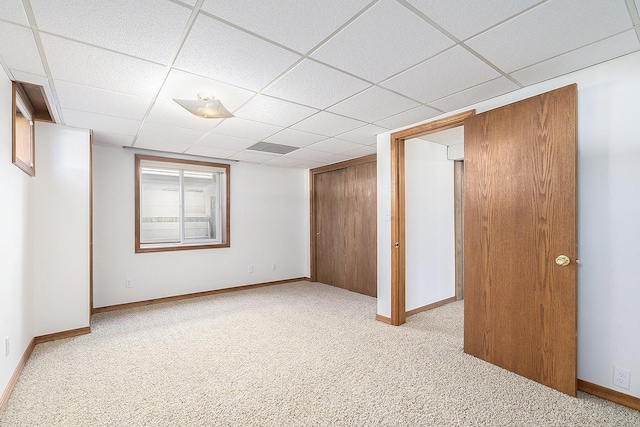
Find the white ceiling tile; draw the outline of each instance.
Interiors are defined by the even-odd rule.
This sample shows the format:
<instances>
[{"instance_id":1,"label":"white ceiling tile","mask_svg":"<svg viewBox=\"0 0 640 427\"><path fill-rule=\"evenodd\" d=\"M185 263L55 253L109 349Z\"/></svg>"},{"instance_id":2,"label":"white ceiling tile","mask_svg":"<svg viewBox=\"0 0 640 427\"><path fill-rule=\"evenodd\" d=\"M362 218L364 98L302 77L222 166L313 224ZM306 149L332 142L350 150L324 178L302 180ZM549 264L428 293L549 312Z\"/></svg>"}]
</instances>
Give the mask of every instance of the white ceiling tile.
<instances>
[{"instance_id":1,"label":"white ceiling tile","mask_svg":"<svg viewBox=\"0 0 640 427\"><path fill-rule=\"evenodd\" d=\"M268 161L262 164L269 166L282 167L299 167L308 161L281 156Z\"/></svg>"},{"instance_id":2,"label":"white ceiling tile","mask_svg":"<svg viewBox=\"0 0 640 427\"><path fill-rule=\"evenodd\" d=\"M348 97L365 89L371 85L361 80L311 60L304 60L265 91L265 94L321 109L326 108Z\"/></svg>"},{"instance_id":3,"label":"white ceiling tile","mask_svg":"<svg viewBox=\"0 0 640 427\"><path fill-rule=\"evenodd\" d=\"M243 119L235 117L235 118L226 119L218 126L214 129L213 133L227 135L236 136L236 137L260 141L282 130L282 127L275 126Z\"/></svg>"},{"instance_id":4,"label":"white ceiling tile","mask_svg":"<svg viewBox=\"0 0 640 427\"><path fill-rule=\"evenodd\" d=\"M331 137L348 131L364 125L367 123L339 115L322 111L317 114L306 119L292 126L293 129L319 134Z\"/></svg>"},{"instance_id":5,"label":"white ceiling tile","mask_svg":"<svg viewBox=\"0 0 640 427\"><path fill-rule=\"evenodd\" d=\"M440 131L425 135L415 139L427 141L439 144L448 146L453 145L460 144L464 143L464 126L459 126L457 127Z\"/></svg>"},{"instance_id":6,"label":"white ceiling tile","mask_svg":"<svg viewBox=\"0 0 640 427\"><path fill-rule=\"evenodd\" d=\"M346 22L363 8L369 4L371 0L351 0L347 2L343 0L304 1L274 0L267 2L258 2L251 0L222 0L214 1L208 0L203 4L202 9L226 20L232 22L257 34L291 48L299 52L304 53L319 43Z\"/></svg>"},{"instance_id":7,"label":"white ceiling tile","mask_svg":"<svg viewBox=\"0 0 640 427\"><path fill-rule=\"evenodd\" d=\"M631 28L632 23L624 1L576 0L551 0L527 12L469 40L467 44L484 57L506 72L517 70L607 37Z\"/></svg>"},{"instance_id":8,"label":"white ceiling tile","mask_svg":"<svg viewBox=\"0 0 640 427\"><path fill-rule=\"evenodd\" d=\"M222 81L251 90L260 90L302 57L256 37L206 16L200 15L194 24L175 62L175 67L190 72Z\"/></svg>"},{"instance_id":9,"label":"white ceiling tile","mask_svg":"<svg viewBox=\"0 0 640 427\"><path fill-rule=\"evenodd\" d=\"M329 111L358 119L367 122L374 122L382 119L419 106L420 104L409 99L379 87L374 86L358 94L339 103L328 109Z\"/></svg>"},{"instance_id":10,"label":"white ceiling tile","mask_svg":"<svg viewBox=\"0 0 640 427\"><path fill-rule=\"evenodd\" d=\"M107 132L135 136L140 126L141 121L124 118L92 113L83 111L71 110L62 108L62 112L64 119L64 124L68 126L75 127L97 131Z\"/></svg>"},{"instance_id":11,"label":"white ceiling tile","mask_svg":"<svg viewBox=\"0 0 640 427\"><path fill-rule=\"evenodd\" d=\"M293 129L287 128L265 139L266 142L276 143L278 144L299 147L304 147L327 138L326 136L300 131Z\"/></svg>"},{"instance_id":12,"label":"white ceiling tile","mask_svg":"<svg viewBox=\"0 0 640 427\"><path fill-rule=\"evenodd\" d=\"M300 166L296 166L299 168L306 169L313 169L324 166L325 166L332 163L325 162L307 161Z\"/></svg>"},{"instance_id":13,"label":"white ceiling tile","mask_svg":"<svg viewBox=\"0 0 640 427\"><path fill-rule=\"evenodd\" d=\"M492 98L518 89L520 87L505 77L499 77L499 78L486 82L455 94L430 103L431 106L445 111L452 111L456 109L469 106L478 102Z\"/></svg>"},{"instance_id":14,"label":"white ceiling tile","mask_svg":"<svg viewBox=\"0 0 640 427\"><path fill-rule=\"evenodd\" d=\"M377 150L376 146L372 146L368 145L370 146L362 146L353 150L348 151L341 154L354 158L357 158L366 156L377 153Z\"/></svg>"},{"instance_id":15,"label":"white ceiling tile","mask_svg":"<svg viewBox=\"0 0 640 427\"><path fill-rule=\"evenodd\" d=\"M281 155L270 153L261 152L250 150L245 150L228 157L231 159L237 160L245 162L256 163L261 164L280 156Z\"/></svg>"},{"instance_id":16,"label":"white ceiling tile","mask_svg":"<svg viewBox=\"0 0 640 427\"><path fill-rule=\"evenodd\" d=\"M375 125L369 124L370 125L363 126L348 132L337 135L337 138L345 140L354 142L365 145L375 145L377 142L377 135L383 133L387 131L387 129Z\"/></svg>"},{"instance_id":17,"label":"white ceiling tile","mask_svg":"<svg viewBox=\"0 0 640 427\"><path fill-rule=\"evenodd\" d=\"M156 93L164 77L165 70L163 66L124 55L42 33L41 37L53 78L70 82L114 91L147 98L152 98Z\"/></svg>"},{"instance_id":18,"label":"white ceiling tile","mask_svg":"<svg viewBox=\"0 0 640 427\"><path fill-rule=\"evenodd\" d=\"M30 83L42 86L47 90L49 90L49 81L47 77L43 75L39 75L21 71L17 70L11 70L12 73L16 81Z\"/></svg>"},{"instance_id":19,"label":"white ceiling tile","mask_svg":"<svg viewBox=\"0 0 640 427\"><path fill-rule=\"evenodd\" d=\"M502 0L480 1L458 0L406 0L411 4L457 38L463 40L523 11L541 1L539 0Z\"/></svg>"},{"instance_id":20,"label":"white ceiling tile","mask_svg":"<svg viewBox=\"0 0 640 427\"><path fill-rule=\"evenodd\" d=\"M40 30L127 54L166 65L178 46L179 41L191 13L191 9L165 0L120 0L98 1L74 0L57 1L43 0L31 0L32 8Z\"/></svg>"},{"instance_id":21,"label":"white ceiling tile","mask_svg":"<svg viewBox=\"0 0 640 427\"><path fill-rule=\"evenodd\" d=\"M425 103L444 97L500 76L500 74L459 45L383 83L383 86L404 94ZM425 85L424 82L431 82Z\"/></svg>"},{"instance_id":22,"label":"white ceiling tile","mask_svg":"<svg viewBox=\"0 0 640 427\"><path fill-rule=\"evenodd\" d=\"M2 6L0 9L0 19L9 21L23 25L29 25L29 23L22 4L22 0L2 0Z\"/></svg>"},{"instance_id":23,"label":"white ceiling tile","mask_svg":"<svg viewBox=\"0 0 640 427\"><path fill-rule=\"evenodd\" d=\"M127 146L131 146L135 137L131 135L126 135L109 132L94 130L93 133L93 142L97 144L106 145L118 146L122 147Z\"/></svg>"},{"instance_id":24,"label":"white ceiling tile","mask_svg":"<svg viewBox=\"0 0 640 427\"><path fill-rule=\"evenodd\" d=\"M441 114L440 111L425 106L421 106L376 122L375 125L388 129L394 129L406 126L418 122L423 121Z\"/></svg>"},{"instance_id":25,"label":"white ceiling tile","mask_svg":"<svg viewBox=\"0 0 640 427\"><path fill-rule=\"evenodd\" d=\"M310 56L314 58L375 83L387 78L453 45L454 42L408 9L393 0L382 0L353 22Z\"/></svg>"},{"instance_id":26,"label":"white ceiling tile","mask_svg":"<svg viewBox=\"0 0 640 427\"><path fill-rule=\"evenodd\" d=\"M510 74L511 76L524 85L530 85L564 74L571 72L633 52L640 49L640 45L637 34L633 29L623 33L556 57L550 59Z\"/></svg>"},{"instance_id":27,"label":"white ceiling tile","mask_svg":"<svg viewBox=\"0 0 640 427\"><path fill-rule=\"evenodd\" d=\"M319 111L316 109L262 95L258 95L252 99L234 114L238 117L243 118L264 123L285 127L289 126Z\"/></svg>"},{"instance_id":28,"label":"white ceiling tile","mask_svg":"<svg viewBox=\"0 0 640 427\"><path fill-rule=\"evenodd\" d=\"M285 155L286 158L293 158L301 160L309 161L320 162L327 164L338 162L344 160L345 156L319 151L307 149L308 148L302 148L298 150Z\"/></svg>"},{"instance_id":29,"label":"white ceiling tile","mask_svg":"<svg viewBox=\"0 0 640 427\"><path fill-rule=\"evenodd\" d=\"M132 119L142 120L148 109L151 103L151 99L138 97L92 87L79 85L62 81L55 81L54 83L60 104L62 108L89 112Z\"/></svg>"},{"instance_id":30,"label":"white ceiling tile","mask_svg":"<svg viewBox=\"0 0 640 427\"><path fill-rule=\"evenodd\" d=\"M240 150L232 150L212 147L200 145L194 145L186 151L186 154L217 158L222 159L226 159L237 153Z\"/></svg>"},{"instance_id":31,"label":"white ceiling tile","mask_svg":"<svg viewBox=\"0 0 640 427\"><path fill-rule=\"evenodd\" d=\"M212 129L222 121L222 119L213 119L197 117L176 103L174 102L168 102L156 101L153 106L146 121L172 126L185 128L203 131L207 131Z\"/></svg>"},{"instance_id":32,"label":"white ceiling tile","mask_svg":"<svg viewBox=\"0 0 640 427\"><path fill-rule=\"evenodd\" d=\"M197 140L203 136L205 132L170 126L156 123L146 122L143 126L141 131L135 143L135 147L155 150L177 152L183 152L190 148Z\"/></svg>"},{"instance_id":33,"label":"white ceiling tile","mask_svg":"<svg viewBox=\"0 0 640 427\"><path fill-rule=\"evenodd\" d=\"M198 145L221 149L230 150L237 152L247 148L258 142L258 140L254 140L212 133L208 133L199 140L197 142Z\"/></svg>"},{"instance_id":34,"label":"white ceiling tile","mask_svg":"<svg viewBox=\"0 0 640 427\"><path fill-rule=\"evenodd\" d=\"M233 112L249 100L255 93L255 92L203 77L172 68L158 96L158 99L167 102L173 102L173 99L197 99L198 93L209 94L220 100L229 111Z\"/></svg>"},{"instance_id":35,"label":"white ceiling tile","mask_svg":"<svg viewBox=\"0 0 640 427\"><path fill-rule=\"evenodd\" d=\"M330 138L306 147L311 150L319 151L337 154L343 153L347 151L353 150L362 147L363 145L335 138Z\"/></svg>"},{"instance_id":36,"label":"white ceiling tile","mask_svg":"<svg viewBox=\"0 0 640 427\"><path fill-rule=\"evenodd\" d=\"M5 22L0 21L0 40L4 40L0 45L0 55L9 68L33 74L44 76L45 73L33 35L32 31L28 28ZM5 42L10 40L10 43Z\"/></svg>"}]
</instances>

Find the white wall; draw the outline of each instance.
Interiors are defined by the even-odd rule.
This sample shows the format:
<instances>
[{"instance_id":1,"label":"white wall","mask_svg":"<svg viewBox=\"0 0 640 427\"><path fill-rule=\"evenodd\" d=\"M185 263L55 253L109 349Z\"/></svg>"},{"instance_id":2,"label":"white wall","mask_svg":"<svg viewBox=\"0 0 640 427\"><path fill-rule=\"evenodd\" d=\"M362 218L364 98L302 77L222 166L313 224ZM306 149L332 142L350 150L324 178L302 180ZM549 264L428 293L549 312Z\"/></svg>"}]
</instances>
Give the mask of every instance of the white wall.
<instances>
[{"instance_id":1,"label":"white wall","mask_svg":"<svg viewBox=\"0 0 640 427\"><path fill-rule=\"evenodd\" d=\"M578 239L579 255L582 262L578 270L578 378L640 398L640 343L638 327L640 323L640 288L638 282L640 275L640 222L637 215L640 209L640 127L637 123L640 110L640 53L636 53L554 79L446 114L449 115L473 108L479 113L573 83L578 83ZM378 313L387 317L390 312L390 277L385 270L390 262L390 245L379 240ZM388 133L378 137L378 157L379 161L378 194L386 198L390 193L390 173L380 163L389 161ZM619 388L612 383L614 364L632 370L630 391ZM379 222L378 237L390 234L389 224ZM379 199L379 209L384 213L389 203Z\"/></svg>"},{"instance_id":2,"label":"white wall","mask_svg":"<svg viewBox=\"0 0 640 427\"><path fill-rule=\"evenodd\" d=\"M12 163L12 153L11 140L12 136L11 119L12 86L4 71L0 71L0 201L1 205L0 210L0 396L5 389L17 365L33 336L31 316L29 274L30 267L29 256L28 198L29 189L34 180ZM10 337L10 355L5 357L5 337Z\"/></svg>"},{"instance_id":3,"label":"white wall","mask_svg":"<svg viewBox=\"0 0 640 427\"><path fill-rule=\"evenodd\" d=\"M89 326L89 176L90 147L89 131L52 124L37 122L36 127L36 173L31 194L29 224L31 231L31 265L33 277L33 298L34 332L36 336L82 328Z\"/></svg>"},{"instance_id":4,"label":"white wall","mask_svg":"<svg viewBox=\"0 0 640 427\"><path fill-rule=\"evenodd\" d=\"M231 185L231 247L227 248L134 254L134 150L94 145L94 306L98 307L265 282L309 276L309 221L308 170L267 167L245 163L231 163L230 179ZM124 278L131 278L133 286L125 289ZM248 265L254 265L254 273L248 273ZM272 263L276 263L277 270L271 270Z\"/></svg>"},{"instance_id":5,"label":"white wall","mask_svg":"<svg viewBox=\"0 0 640 427\"><path fill-rule=\"evenodd\" d=\"M406 214L405 223L406 235L405 239L406 245L406 311L412 310L455 296L455 267L454 184L453 161L447 160L447 147L419 139L412 139L405 142L405 202Z\"/></svg>"},{"instance_id":6,"label":"white wall","mask_svg":"<svg viewBox=\"0 0 640 427\"><path fill-rule=\"evenodd\" d=\"M390 136L390 132L388 132L377 136L377 238L377 246L378 250L377 263L377 314L387 318L391 318L391 287L390 289L391 278L391 197Z\"/></svg>"}]
</instances>

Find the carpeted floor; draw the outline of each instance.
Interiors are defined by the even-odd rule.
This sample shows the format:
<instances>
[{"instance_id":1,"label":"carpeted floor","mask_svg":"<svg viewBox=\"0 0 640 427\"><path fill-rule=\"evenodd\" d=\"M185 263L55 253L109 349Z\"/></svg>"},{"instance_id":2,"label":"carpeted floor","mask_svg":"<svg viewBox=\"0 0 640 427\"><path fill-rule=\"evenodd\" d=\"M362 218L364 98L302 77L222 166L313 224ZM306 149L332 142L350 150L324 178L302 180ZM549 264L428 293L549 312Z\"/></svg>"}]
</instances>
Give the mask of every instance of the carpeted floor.
<instances>
[{"instance_id":1,"label":"carpeted floor","mask_svg":"<svg viewBox=\"0 0 640 427\"><path fill-rule=\"evenodd\" d=\"M95 315L91 335L37 345L0 419L1 426L405 426L640 426L640 412L580 393L577 400L462 353L462 301L409 317L405 326L393 327L374 321L376 300L372 298L317 283L300 282Z\"/></svg>"}]
</instances>

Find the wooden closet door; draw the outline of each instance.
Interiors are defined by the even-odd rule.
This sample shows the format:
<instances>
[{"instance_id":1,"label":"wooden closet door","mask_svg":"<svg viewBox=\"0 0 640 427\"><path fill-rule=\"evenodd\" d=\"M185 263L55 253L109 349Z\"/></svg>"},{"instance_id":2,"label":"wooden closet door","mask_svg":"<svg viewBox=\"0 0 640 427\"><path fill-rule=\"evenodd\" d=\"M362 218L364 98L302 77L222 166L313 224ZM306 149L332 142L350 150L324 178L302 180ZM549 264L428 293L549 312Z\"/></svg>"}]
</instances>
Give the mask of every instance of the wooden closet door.
<instances>
[{"instance_id":1,"label":"wooden closet door","mask_svg":"<svg viewBox=\"0 0 640 427\"><path fill-rule=\"evenodd\" d=\"M313 175L314 201L314 211L316 238L315 257L316 281L372 296L377 296L377 278L376 213L377 208L376 191L376 165L375 161L319 173Z\"/></svg>"}]
</instances>

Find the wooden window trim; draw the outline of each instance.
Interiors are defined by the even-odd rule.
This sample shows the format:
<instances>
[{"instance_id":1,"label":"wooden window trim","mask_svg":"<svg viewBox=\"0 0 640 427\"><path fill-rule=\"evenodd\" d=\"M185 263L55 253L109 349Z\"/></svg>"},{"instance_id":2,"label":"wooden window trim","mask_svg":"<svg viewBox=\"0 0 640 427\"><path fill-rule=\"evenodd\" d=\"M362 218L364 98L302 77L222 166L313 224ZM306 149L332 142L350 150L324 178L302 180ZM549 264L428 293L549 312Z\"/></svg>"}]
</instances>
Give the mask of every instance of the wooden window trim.
<instances>
[{"instance_id":1,"label":"wooden window trim","mask_svg":"<svg viewBox=\"0 0 640 427\"><path fill-rule=\"evenodd\" d=\"M33 123L33 108L26 94L18 82L13 82L12 85L12 162L23 171L32 177L35 177L35 127ZM17 140L18 134L17 127L18 98L28 111L21 111L23 115L28 114L31 122L29 135L30 133L30 161L28 165L23 159L18 157Z\"/></svg>"},{"instance_id":2,"label":"wooden window trim","mask_svg":"<svg viewBox=\"0 0 640 427\"><path fill-rule=\"evenodd\" d=\"M135 253L142 253L163 252L189 250L205 249L226 248L230 247L230 164L225 164L201 161L181 159L170 157L152 156L136 154L134 163L135 177L134 181L135 189ZM140 176L141 162L142 160L156 161L181 164L220 168L225 169L225 190L226 194L225 201L225 211L224 215L225 219L224 240L222 243L209 244L178 244L174 246L141 248L140 229L140 215L141 211L140 200Z\"/></svg>"}]
</instances>

